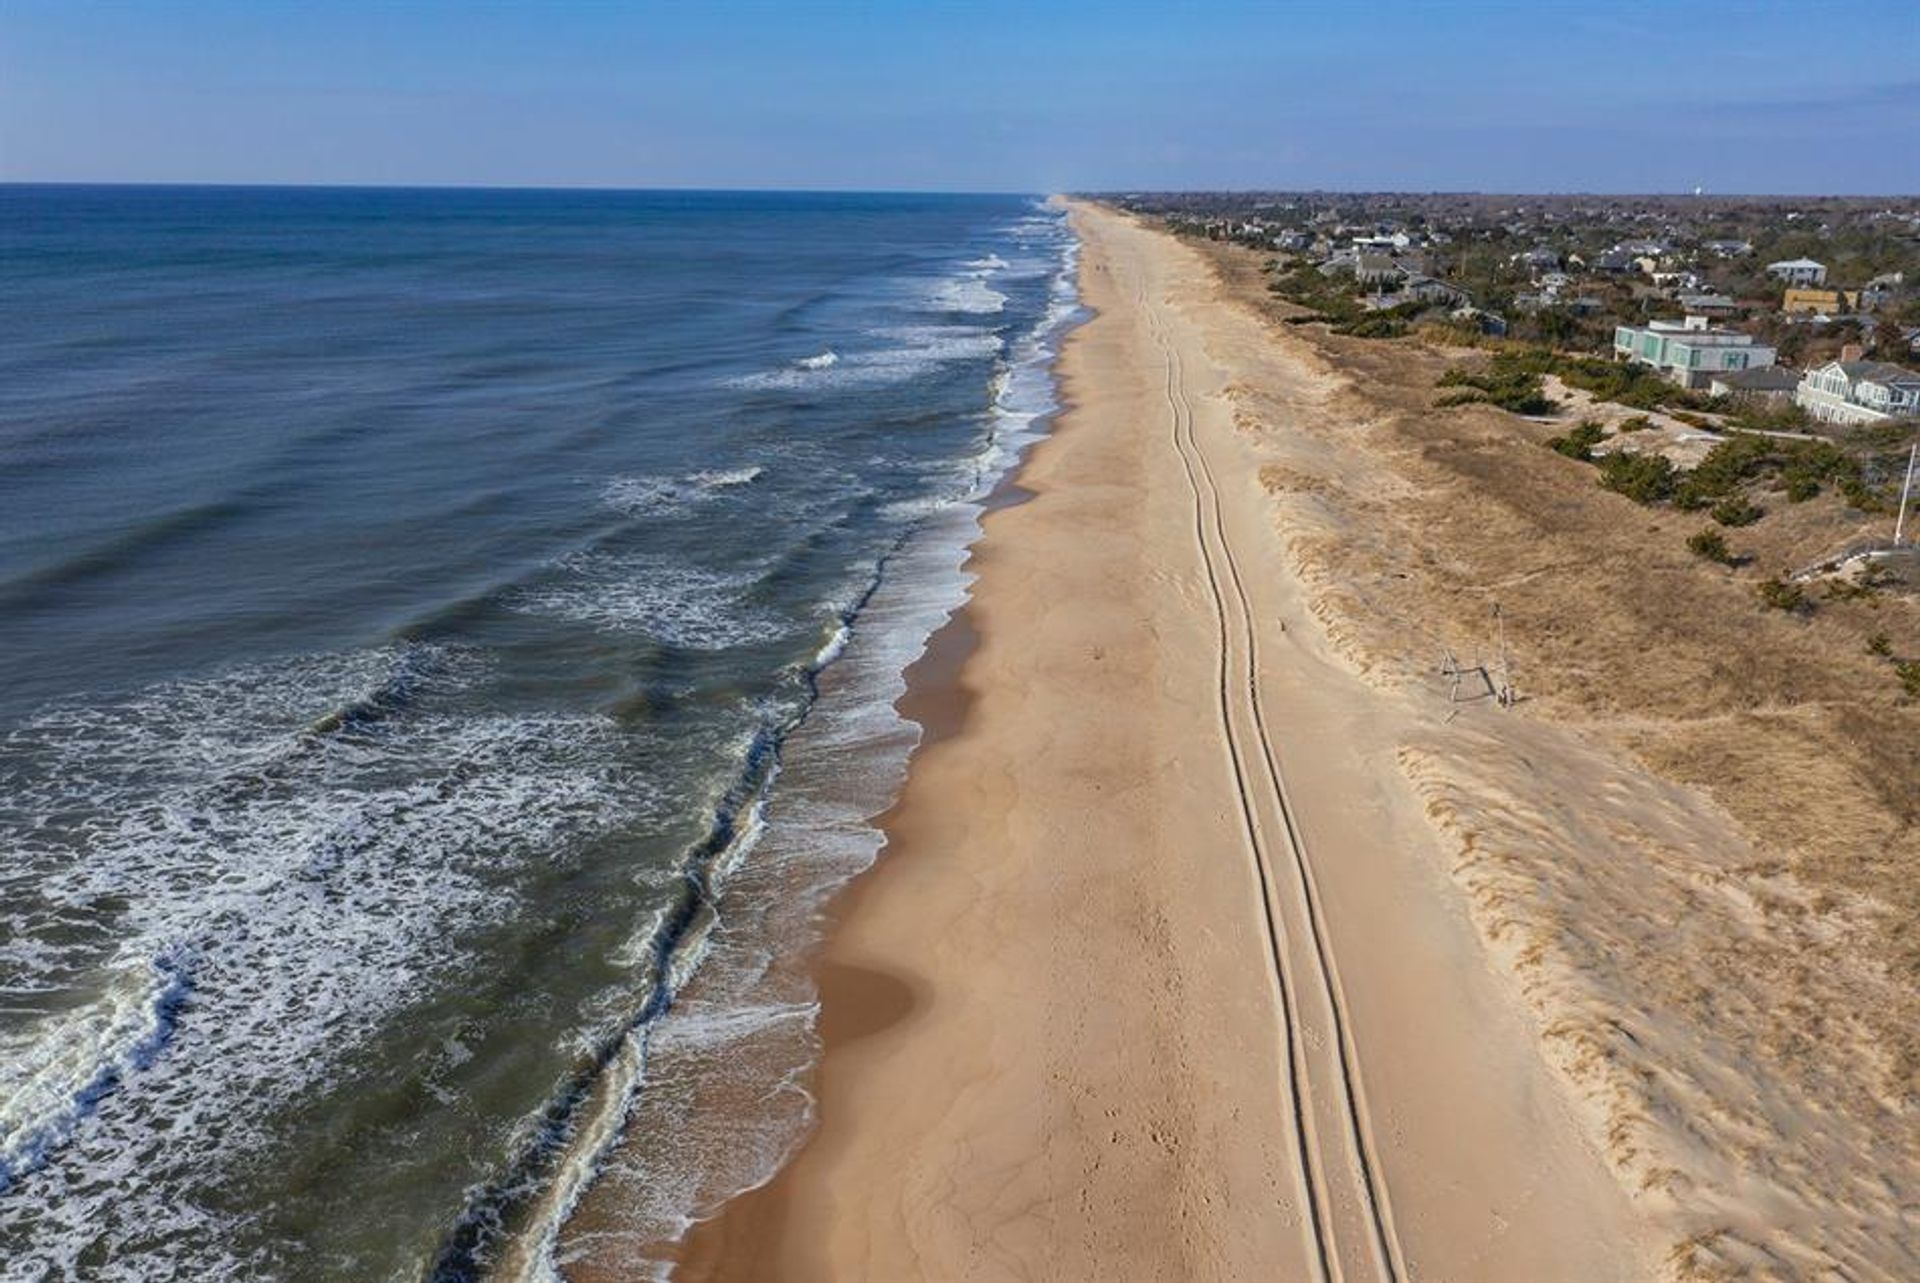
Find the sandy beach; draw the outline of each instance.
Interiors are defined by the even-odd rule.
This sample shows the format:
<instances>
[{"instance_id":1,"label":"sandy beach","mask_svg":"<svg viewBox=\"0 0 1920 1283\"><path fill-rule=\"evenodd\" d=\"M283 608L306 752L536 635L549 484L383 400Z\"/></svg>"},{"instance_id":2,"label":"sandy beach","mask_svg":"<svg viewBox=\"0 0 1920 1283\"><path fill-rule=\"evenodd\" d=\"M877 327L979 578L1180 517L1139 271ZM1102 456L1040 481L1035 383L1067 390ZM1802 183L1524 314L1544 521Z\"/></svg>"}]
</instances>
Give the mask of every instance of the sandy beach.
<instances>
[{"instance_id":1,"label":"sandy beach","mask_svg":"<svg viewBox=\"0 0 1920 1283\"><path fill-rule=\"evenodd\" d=\"M1648 1236L1538 1044L1509 976L1489 958L1427 810L1396 760L1410 720L1446 714L1368 683L1336 652L1272 531L1272 507L1235 416L1211 324L1251 322L1219 304L1213 273L1194 252L1106 212L1080 207L1083 295L1096 316L1070 339L1060 367L1070 407L1019 477L1031 500L993 513L974 559L979 577L955 647L915 673L915 698L938 732L915 757L880 866L843 901L820 971L827 1050L818 1075L819 1129L781 1176L693 1231L679 1277L698 1279L1634 1279L1648 1276Z\"/></svg>"}]
</instances>

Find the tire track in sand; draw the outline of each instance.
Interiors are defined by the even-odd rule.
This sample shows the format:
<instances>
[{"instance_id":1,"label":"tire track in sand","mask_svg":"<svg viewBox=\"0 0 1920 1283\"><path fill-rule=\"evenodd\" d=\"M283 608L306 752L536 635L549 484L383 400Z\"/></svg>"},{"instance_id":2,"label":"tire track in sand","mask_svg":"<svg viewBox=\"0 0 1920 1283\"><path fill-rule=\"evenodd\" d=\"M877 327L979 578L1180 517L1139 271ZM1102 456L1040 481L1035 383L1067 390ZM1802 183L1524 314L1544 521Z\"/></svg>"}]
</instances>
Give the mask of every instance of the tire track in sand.
<instances>
[{"instance_id":1,"label":"tire track in sand","mask_svg":"<svg viewBox=\"0 0 1920 1283\"><path fill-rule=\"evenodd\" d=\"M1407 1283L1406 1262L1396 1234L1359 1068L1359 1056L1313 870L1273 745L1260 688L1259 639L1243 578L1227 534L1212 466L1194 434L1193 415L1180 354L1143 281L1137 299L1166 367L1165 394L1172 440L1194 503L1195 536L1215 615L1219 712L1248 850L1260 883L1269 962L1278 992L1296 1156L1304 1207L1308 1257L1317 1280L1344 1283L1354 1256L1367 1277L1392 1283ZM1323 1138L1314 1090L1316 1082L1339 1097L1332 1138ZM1353 1231L1344 1232L1333 1195L1336 1186L1346 1197L1364 1245L1343 1255ZM1277 872L1268 833L1277 829L1285 852ZM1332 1039L1309 1037L1314 1022L1331 1029ZM1310 1022L1303 1004L1312 1004L1319 1021Z\"/></svg>"}]
</instances>

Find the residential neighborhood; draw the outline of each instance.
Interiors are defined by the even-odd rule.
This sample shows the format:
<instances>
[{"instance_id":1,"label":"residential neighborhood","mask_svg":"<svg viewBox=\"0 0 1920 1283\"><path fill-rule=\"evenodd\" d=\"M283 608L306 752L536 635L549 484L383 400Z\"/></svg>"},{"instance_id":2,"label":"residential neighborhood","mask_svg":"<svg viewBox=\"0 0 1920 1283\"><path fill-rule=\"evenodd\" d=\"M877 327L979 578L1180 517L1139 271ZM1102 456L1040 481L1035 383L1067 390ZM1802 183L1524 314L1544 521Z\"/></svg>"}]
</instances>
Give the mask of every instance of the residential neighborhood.
<instances>
[{"instance_id":1,"label":"residential neighborhood","mask_svg":"<svg viewBox=\"0 0 1920 1283\"><path fill-rule=\"evenodd\" d=\"M1381 340L1412 336L1539 345L1652 371L1705 406L1740 407L1815 431L1920 415L1920 271L1920 201L1679 197L1504 197L1488 195L1185 194L1116 196L1116 204L1163 220L1176 232L1271 252L1272 293L1310 310L1338 332Z\"/></svg>"}]
</instances>

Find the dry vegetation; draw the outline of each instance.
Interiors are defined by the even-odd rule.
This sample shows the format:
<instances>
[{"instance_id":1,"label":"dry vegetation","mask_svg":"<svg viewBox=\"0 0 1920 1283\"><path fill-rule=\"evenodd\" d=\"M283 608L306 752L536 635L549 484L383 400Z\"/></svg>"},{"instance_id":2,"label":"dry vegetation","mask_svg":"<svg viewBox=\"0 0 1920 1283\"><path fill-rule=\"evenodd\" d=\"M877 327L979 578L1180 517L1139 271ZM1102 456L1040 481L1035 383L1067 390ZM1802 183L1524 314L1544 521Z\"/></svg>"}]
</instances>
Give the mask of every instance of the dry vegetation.
<instances>
[{"instance_id":1,"label":"dry vegetation","mask_svg":"<svg viewBox=\"0 0 1920 1283\"><path fill-rule=\"evenodd\" d=\"M1385 685L1430 683L1441 646L1490 652L1493 604L1501 606L1523 703L1515 711L1446 726L1406 744L1400 762L1461 854L1454 872L1474 896L1478 920L1540 1012L1547 1051L1583 1091L1610 1158L1642 1199L1662 1200L1676 1227L1674 1278L1912 1278L1920 1257L1920 706L1903 688L1896 662L1920 655L1920 606L1910 591L1812 584L1794 609L1770 608L1760 586L1888 523L1850 508L1832 487L1800 503L1751 487L1765 520L1721 527L1702 512L1644 505L1602 488L1595 466L1546 447L1574 423L1537 424L1479 403L1435 409L1435 385L1458 357L1410 339L1381 343L1274 324L1271 335L1328 390L1309 397L1248 383L1232 389L1243 426L1289 444L1262 475L1321 618L1348 658ZM1234 295L1273 322L1299 313L1264 289L1261 255L1229 246L1206 247ZM1688 547L1710 524L1737 555L1731 567ZM1729 815L1744 839L1728 850Z\"/></svg>"}]
</instances>

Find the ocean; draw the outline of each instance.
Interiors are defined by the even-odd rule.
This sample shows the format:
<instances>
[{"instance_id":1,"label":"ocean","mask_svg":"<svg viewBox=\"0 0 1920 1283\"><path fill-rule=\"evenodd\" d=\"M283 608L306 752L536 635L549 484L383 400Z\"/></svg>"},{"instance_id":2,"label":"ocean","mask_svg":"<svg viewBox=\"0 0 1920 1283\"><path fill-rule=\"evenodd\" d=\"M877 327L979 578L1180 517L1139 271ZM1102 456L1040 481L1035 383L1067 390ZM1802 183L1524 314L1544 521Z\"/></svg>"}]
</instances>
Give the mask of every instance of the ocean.
<instances>
[{"instance_id":1,"label":"ocean","mask_svg":"<svg viewBox=\"0 0 1920 1283\"><path fill-rule=\"evenodd\" d=\"M773 1171L809 1124L814 1004L801 959L833 891L870 864L917 730L892 712L905 668L965 594L964 559L985 500L1054 411L1053 346L1075 319L1072 237L1059 212L1029 197L435 190L0 186L0 1029L0 1279L446 1279L659 1276L686 1220Z\"/></svg>"}]
</instances>

